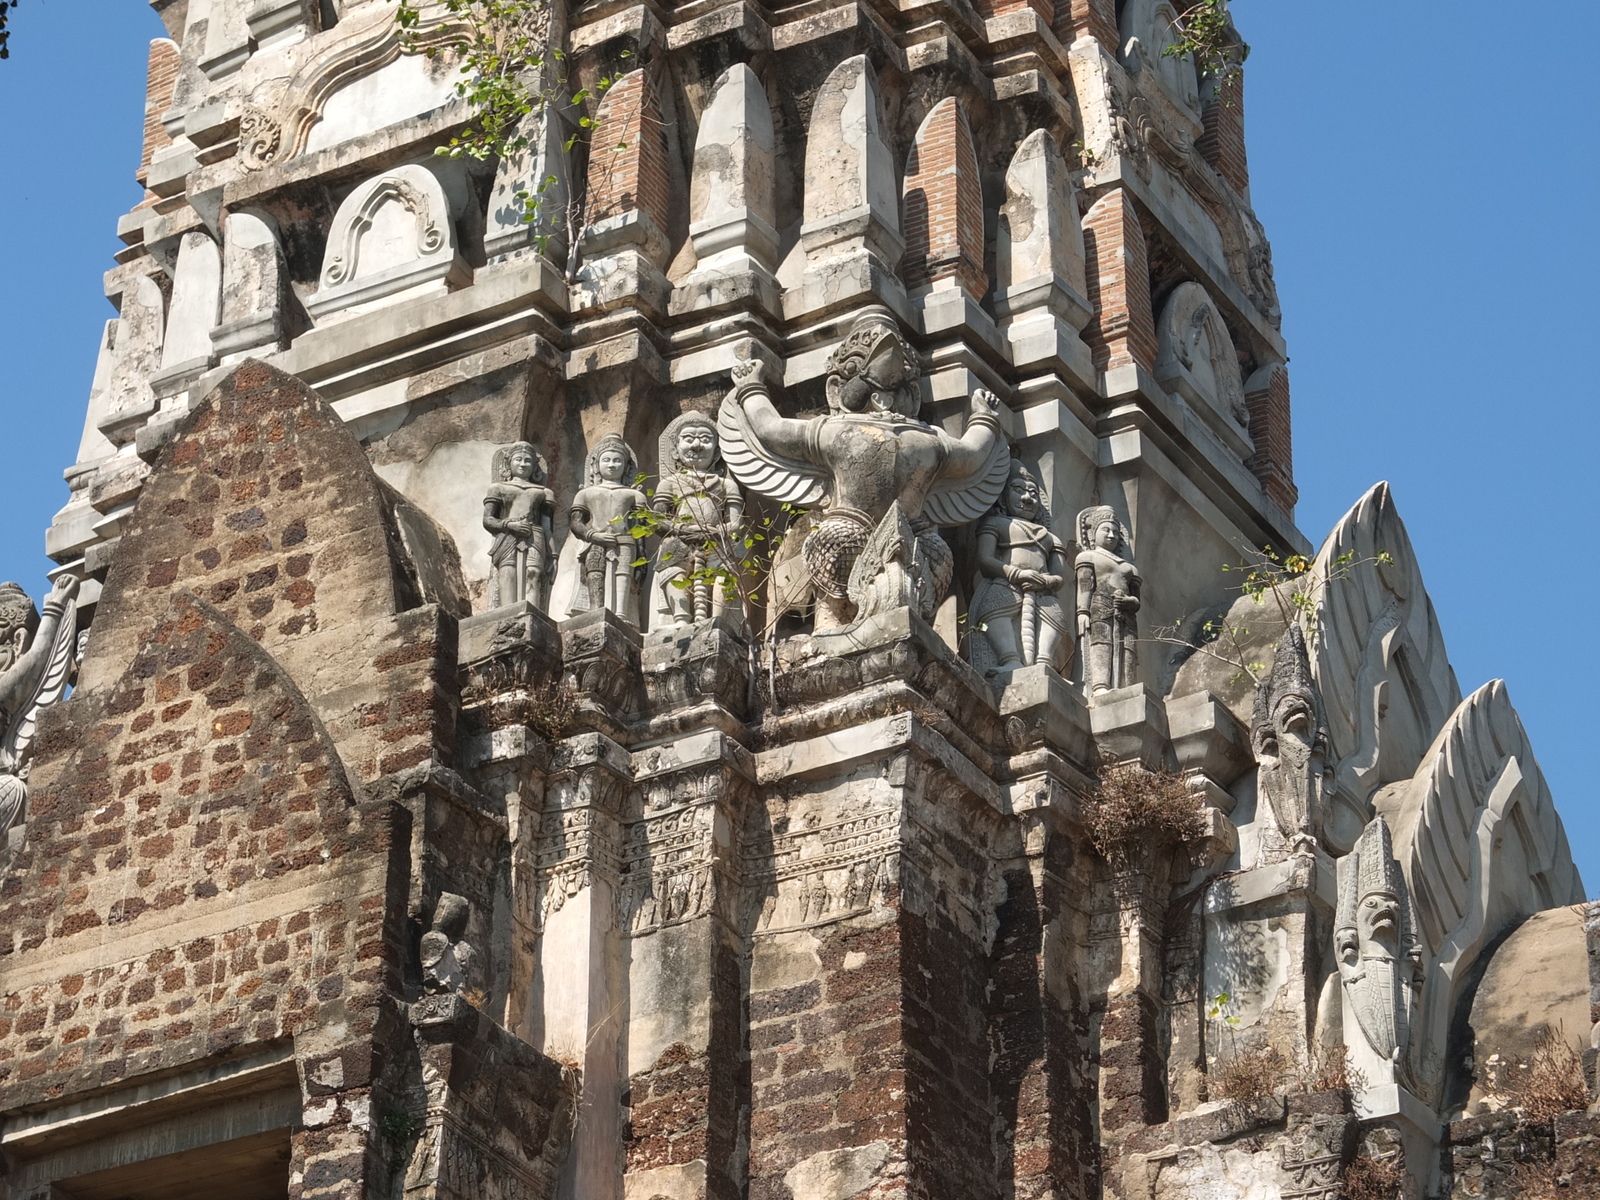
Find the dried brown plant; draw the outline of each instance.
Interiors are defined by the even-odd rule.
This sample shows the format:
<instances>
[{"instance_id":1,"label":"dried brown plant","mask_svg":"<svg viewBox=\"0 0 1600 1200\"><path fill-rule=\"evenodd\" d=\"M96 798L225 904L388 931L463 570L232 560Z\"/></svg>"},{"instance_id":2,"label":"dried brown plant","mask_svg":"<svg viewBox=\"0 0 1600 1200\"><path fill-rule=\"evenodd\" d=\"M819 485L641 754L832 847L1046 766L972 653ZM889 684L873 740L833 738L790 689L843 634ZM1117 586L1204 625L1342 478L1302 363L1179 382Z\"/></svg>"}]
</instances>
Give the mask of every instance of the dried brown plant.
<instances>
[{"instance_id":1,"label":"dried brown plant","mask_svg":"<svg viewBox=\"0 0 1600 1200\"><path fill-rule=\"evenodd\" d=\"M559 740L571 725L576 715L577 701L574 691L567 682L562 681L552 685L528 690L494 706L491 720L496 727L519 724L526 725L549 742Z\"/></svg>"},{"instance_id":2,"label":"dried brown plant","mask_svg":"<svg viewBox=\"0 0 1600 1200\"><path fill-rule=\"evenodd\" d=\"M1363 1150L1344 1169L1341 1177L1344 1200L1400 1200L1406 1179L1404 1171L1393 1158L1375 1158Z\"/></svg>"},{"instance_id":3,"label":"dried brown plant","mask_svg":"<svg viewBox=\"0 0 1600 1200\"><path fill-rule=\"evenodd\" d=\"M1107 859L1122 855L1132 847L1169 841L1186 842L1198 839L1206 831L1200 796L1189 789L1181 778L1165 772L1152 772L1135 763L1124 763L1102 769L1098 785L1085 797L1082 808L1084 825L1096 850Z\"/></svg>"},{"instance_id":4,"label":"dried brown plant","mask_svg":"<svg viewBox=\"0 0 1600 1200\"><path fill-rule=\"evenodd\" d=\"M1527 1111L1534 1122L1547 1123L1567 1112L1586 1109L1591 1101L1581 1055L1566 1038L1562 1027L1551 1028L1547 1025L1540 1033L1531 1059L1513 1072L1510 1090L1515 1103Z\"/></svg>"},{"instance_id":5,"label":"dried brown plant","mask_svg":"<svg viewBox=\"0 0 1600 1200\"><path fill-rule=\"evenodd\" d=\"M1559 1168L1556 1163L1525 1161L1514 1164L1508 1176L1515 1189L1513 1194L1520 1200L1561 1200L1578 1194L1563 1185Z\"/></svg>"},{"instance_id":6,"label":"dried brown plant","mask_svg":"<svg viewBox=\"0 0 1600 1200\"><path fill-rule=\"evenodd\" d=\"M1288 1065L1282 1054L1269 1046L1237 1053L1218 1063L1207 1075L1211 1098L1249 1103L1269 1097L1280 1090Z\"/></svg>"},{"instance_id":7,"label":"dried brown plant","mask_svg":"<svg viewBox=\"0 0 1600 1200\"><path fill-rule=\"evenodd\" d=\"M1296 1076L1300 1090L1307 1092L1340 1091L1363 1091L1367 1086L1365 1075L1350 1064L1348 1052L1344 1046L1323 1045L1312 1047Z\"/></svg>"}]
</instances>

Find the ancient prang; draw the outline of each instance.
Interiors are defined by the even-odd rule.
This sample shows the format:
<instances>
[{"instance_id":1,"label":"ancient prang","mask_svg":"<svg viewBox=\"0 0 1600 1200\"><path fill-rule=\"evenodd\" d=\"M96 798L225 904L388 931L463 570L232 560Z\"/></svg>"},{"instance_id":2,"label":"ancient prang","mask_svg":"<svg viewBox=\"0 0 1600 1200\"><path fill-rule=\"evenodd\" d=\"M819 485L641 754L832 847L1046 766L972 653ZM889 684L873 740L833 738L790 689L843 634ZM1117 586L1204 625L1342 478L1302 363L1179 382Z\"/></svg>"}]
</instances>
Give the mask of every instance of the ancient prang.
<instances>
[{"instance_id":1,"label":"ancient prang","mask_svg":"<svg viewBox=\"0 0 1600 1200\"><path fill-rule=\"evenodd\" d=\"M404 33L391 0L152 0L172 35L150 45L140 202L125 218L71 492L46 534L53 591L0 585L0 1195L7 1200L1181 1200L1515 1196L1600 1195L1590 997L1600 1000L1600 937L1547 786L1502 682L1462 697L1410 542L1386 484L1363 495L1317 550L1295 526L1288 373L1267 240L1250 207L1242 73L1207 74L1179 53L1170 0L591 4L545 13L570 102L527 114L524 148L482 158L437 153L479 116L459 91L463 6L424 2Z\"/></svg>"}]
</instances>

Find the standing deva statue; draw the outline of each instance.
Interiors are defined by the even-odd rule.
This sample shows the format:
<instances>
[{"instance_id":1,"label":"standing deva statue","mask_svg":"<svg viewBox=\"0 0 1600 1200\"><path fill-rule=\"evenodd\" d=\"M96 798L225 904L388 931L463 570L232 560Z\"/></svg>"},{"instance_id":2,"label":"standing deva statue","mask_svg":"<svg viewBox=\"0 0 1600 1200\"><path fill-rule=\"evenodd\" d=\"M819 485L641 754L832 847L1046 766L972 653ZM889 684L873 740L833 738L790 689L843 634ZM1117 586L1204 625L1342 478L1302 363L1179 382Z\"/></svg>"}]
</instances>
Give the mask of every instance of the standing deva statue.
<instances>
[{"instance_id":1,"label":"standing deva statue","mask_svg":"<svg viewBox=\"0 0 1600 1200\"><path fill-rule=\"evenodd\" d=\"M77 578L69 574L57 579L39 614L24 590L13 582L0 583L0 726L4 726L0 744L0 868L10 860L10 832L24 817L33 737L40 710L60 700L71 681L76 662L76 610Z\"/></svg>"},{"instance_id":2,"label":"standing deva statue","mask_svg":"<svg viewBox=\"0 0 1600 1200\"><path fill-rule=\"evenodd\" d=\"M633 523L629 515L648 504L646 495L630 484L637 470L635 455L618 433L610 433L600 440L586 462L585 485L574 497L569 514L570 532L584 545L579 554L579 582L572 609L573 614L598 609L610 611L636 627L640 624L638 600L642 570L634 565L638 558L638 544L630 532Z\"/></svg>"},{"instance_id":3,"label":"standing deva statue","mask_svg":"<svg viewBox=\"0 0 1600 1200\"><path fill-rule=\"evenodd\" d=\"M1333 768L1329 752L1330 741L1321 698L1311 671L1304 634L1298 625L1289 625L1278 642L1272 667L1257 689L1251 725L1252 748L1258 764L1258 792L1266 795L1280 833L1293 853L1311 852L1322 844Z\"/></svg>"},{"instance_id":4,"label":"standing deva statue","mask_svg":"<svg viewBox=\"0 0 1600 1200\"><path fill-rule=\"evenodd\" d=\"M720 452L717 426L704 414L689 411L670 422L660 437L658 451L661 476L650 506L665 518L655 564L653 628L666 628L704 621L727 608L727 591L715 574L738 569L738 560L730 551L743 523L743 498L736 481L725 473Z\"/></svg>"},{"instance_id":5,"label":"standing deva statue","mask_svg":"<svg viewBox=\"0 0 1600 1200\"><path fill-rule=\"evenodd\" d=\"M543 611L546 603L555 494L545 484L549 467L533 445L521 440L497 451L493 457L492 482L484 500L483 527L495 536L489 552L493 569L490 584L490 605L492 609L527 601Z\"/></svg>"},{"instance_id":6,"label":"standing deva statue","mask_svg":"<svg viewBox=\"0 0 1600 1200\"><path fill-rule=\"evenodd\" d=\"M949 591L954 556L935 528L972 522L992 506L1006 486L1010 453L999 423L997 397L982 388L972 394L966 429L959 439L919 419L921 397L915 356L890 313L874 309L860 316L828 360L825 391L830 413L810 419L780 416L763 382L759 365L752 362L720 407L718 423L728 467L744 486L780 502L817 508L800 548L820 633L858 621L896 604L910 604L929 620Z\"/></svg>"},{"instance_id":7,"label":"standing deva statue","mask_svg":"<svg viewBox=\"0 0 1600 1200\"><path fill-rule=\"evenodd\" d=\"M1083 642L1083 681L1092 694L1130 686L1137 681L1137 618L1142 580L1137 568L1127 555L1129 535L1112 508L1100 504L1081 511L1077 523L1079 551L1075 561L1077 633Z\"/></svg>"},{"instance_id":8,"label":"standing deva statue","mask_svg":"<svg viewBox=\"0 0 1600 1200\"><path fill-rule=\"evenodd\" d=\"M1005 491L996 506L978 525L977 559L980 574L968 611L970 660L982 671L1004 671L1041 662L1062 673L1071 661L1072 645L1069 623L1058 596L1068 577L1065 545L1050 529L1039 485L1021 461L1013 460Z\"/></svg>"}]
</instances>

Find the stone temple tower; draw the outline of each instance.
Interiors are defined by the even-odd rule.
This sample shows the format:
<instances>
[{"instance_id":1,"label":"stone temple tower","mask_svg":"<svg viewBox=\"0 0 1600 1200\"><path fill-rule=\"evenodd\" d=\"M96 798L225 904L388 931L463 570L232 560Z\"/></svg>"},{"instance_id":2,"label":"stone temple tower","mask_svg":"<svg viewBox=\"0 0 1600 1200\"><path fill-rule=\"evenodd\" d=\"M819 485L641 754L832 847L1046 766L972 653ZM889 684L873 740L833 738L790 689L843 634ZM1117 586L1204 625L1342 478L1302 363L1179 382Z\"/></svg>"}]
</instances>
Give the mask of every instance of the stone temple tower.
<instances>
[{"instance_id":1,"label":"stone temple tower","mask_svg":"<svg viewBox=\"0 0 1600 1200\"><path fill-rule=\"evenodd\" d=\"M151 45L139 205L121 219L107 321L69 497L45 536L57 584L38 612L18 588L0 589L0 1191L10 1200L215 1196L472 1200L980 1200L1335 1196L1356 1175L1420 1196L1474 1195L1528 1106L1508 1062L1559 1046L1577 1073L1565 1107L1586 1106L1589 981L1580 883L1548 790L1502 683L1462 698L1404 526L1381 483L1315 549L1296 528L1288 376L1267 240L1249 205L1243 76L1208 77L1177 55L1171 0L831 0L771 8L755 0L595 1L548 15L576 104L529 115L526 150L496 160L435 154L476 115L458 94L460 23L435 3L405 40L389 0L153 0L171 35ZM1529 1170L1591 1171L1588 1117L1571 1111L1533 1140ZM1268 551L1312 564L1244 597L1225 567ZM515 197L543 192L531 224Z\"/></svg>"}]
</instances>

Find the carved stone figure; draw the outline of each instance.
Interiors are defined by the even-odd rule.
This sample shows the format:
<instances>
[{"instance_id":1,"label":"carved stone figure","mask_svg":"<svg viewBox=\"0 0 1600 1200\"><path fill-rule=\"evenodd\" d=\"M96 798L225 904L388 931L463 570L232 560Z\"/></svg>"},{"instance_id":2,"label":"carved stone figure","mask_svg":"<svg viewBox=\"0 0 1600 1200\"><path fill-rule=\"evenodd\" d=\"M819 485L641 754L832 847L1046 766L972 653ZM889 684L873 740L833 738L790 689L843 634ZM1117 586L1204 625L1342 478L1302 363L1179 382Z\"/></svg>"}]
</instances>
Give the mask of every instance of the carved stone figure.
<instances>
[{"instance_id":1,"label":"carved stone figure","mask_svg":"<svg viewBox=\"0 0 1600 1200\"><path fill-rule=\"evenodd\" d=\"M1075 560L1077 633L1083 644L1084 682L1093 694L1129 686L1137 680L1137 617L1142 579L1134 563L1127 556L1128 532L1108 505L1086 508L1078 515L1077 532L1080 550Z\"/></svg>"},{"instance_id":2,"label":"carved stone figure","mask_svg":"<svg viewBox=\"0 0 1600 1200\"><path fill-rule=\"evenodd\" d=\"M680 626L706 620L725 609L727 602L723 589L704 576L705 571L722 569L725 556L718 551L742 528L743 498L737 483L725 471L720 454L718 429L709 417L691 411L670 422L659 439L659 461L663 472L650 506L668 519L656 556L654 628Z\"/></svg>"},{"instance_id":3,"label":"carved stone figure","mask_svg":"<svg viewBox=\"0 0 1600 1200\"><path fill-rule=\"evenodd\" d=\"M428 994L464 993L470 985L476 952L464 936L471 909L470 902L455 893L443 892L436 903L431 929L421 937L420 952L424 992Z\"/></svg>"},{"instance_id":4,"label":"carved stone figure","mask_svg":"<svg viewBox=\"0 0 1600 1200\"><path fill-rule=\"evenodd\" d=\"M542 609L546 600L555 493L545 485L548 466L531 442L517 442L496 452L493 461L493 480L484 501L483 527L495 536L489 553L494 572L490 582L491 608L527 601Z\"/></svg>"},{"instance_id":5,"label":"carved stone figure","mask_svg":"<svg viewBox=\"0 0 1600 1200\"><path fill-rule=\"evenodd\" d=\"M1252 724L1252 744L1259 768L1257 789L1269 799L1279 830L1295 852L1313 850L1321 844L1326 816L1326 797L1332 771L1328 762L1328 736L1320 695L1311 674L1304 635L1298 625L1291 625L1280 638L1270 673L1257 687Z\"/></svg>"},{"instance_id":6,"label":"carved stone figure","mask_svg":"<svg viewBox=\"0 0 1600 1200\"><path fill-rule=\"evenodd\" d=\"M1049 527L1038 483L1021 462L1013 460L1004 494L978 527L978 561L980 577L968 609L970 657L980 669L999 671L1042 662L1059 671L1064 670L1072 654L1071 627L1057 595L1068 578L1065 546Z\"/></svg>"},{"instance_id":7,"label":"carved stone figure","mask_svg":"<svg viewBox=\"0 0 1600 1200\"><path fill-rule=\"evenodd\" d=\"M31 746L39 711L60 700L71 680L76 661L76 599L78 579L66 574L57 580L39 614L22 588L13 582L0 583L0 729L4 729L0 746L0 863L9 857L4 837L21 816L28 793L26 782L31 758Z\"/></svg>"},{"instance_id":8,"label":"carved stone figure","mask_svg":"<svg viewBox=\"0 0 1600 1200\"><path fill-rule=\"evenodd\" d=\"M857 560L896 504L915 541L905 555L884 560L903 562L923 617L930 617L949 591L953 555L935 527L974 521L999 498L1009 470L1009 451L997 417L998 398L981 388L974 392L965 433L959 439L917 418L921 402L916 359L891 315L875 308L860 316L829 360L825 389L831 413L810 419L782 418L754 366L737 384L721 406L718 425L730 469L744 485L782 502L819 507L800 549L816 604L816 629L820 632L872 615L851 592L850 583Z\"/></svg>"},{"instance_id":9,"label":"carved stone figure","mask_svg":"<svg viewBox=\"0 0 1600 1200\"><path fill-rule=\"evenodd\" d=\"M575 613L604 608L636 626L639 622L638 599L642 571L634 566L639 556L638 544L628 531L633 526L628 514L647 505L648 497L630 484L637 471L636 457L618 433L603 436L586 462L585 485L573 499L569 515L570 530L584 545L579 555L579 582L571 612Z\"/></svg>"},{"instance_id":10,"label":"carved stone figure","mask_svg":"<svg viewBox=\"0 0 1600 1200\"><path fill-rule=\"evenodd\" d=\"M1370 1085L1407 1081L1405 1069L1411 1025L1423 979L1422 954L1403 873L1393 854L1389 829L1383 817L1370 821L1353 851L1338 861L1339 896L1335 926L1335 949L1344 998L1344 1034L1348 1045L1355 1041L1350 1017L1360 1029L1372 1058L1354 1044L1350 1054Z\"/></svg>"}]
</instances>

